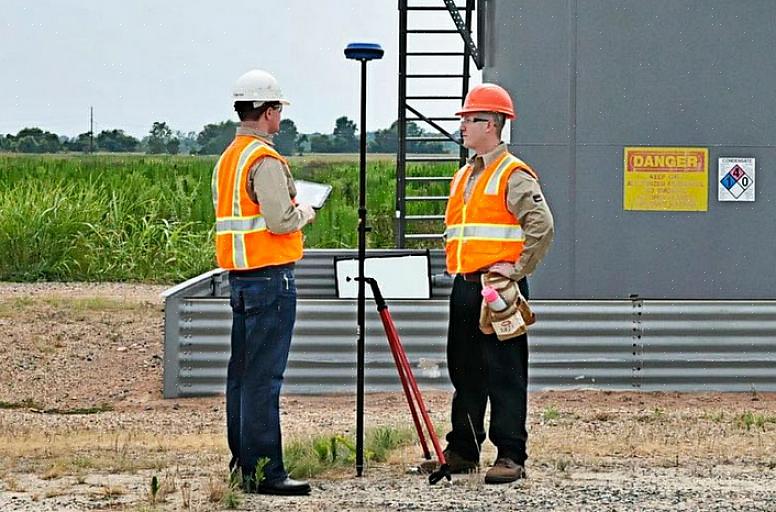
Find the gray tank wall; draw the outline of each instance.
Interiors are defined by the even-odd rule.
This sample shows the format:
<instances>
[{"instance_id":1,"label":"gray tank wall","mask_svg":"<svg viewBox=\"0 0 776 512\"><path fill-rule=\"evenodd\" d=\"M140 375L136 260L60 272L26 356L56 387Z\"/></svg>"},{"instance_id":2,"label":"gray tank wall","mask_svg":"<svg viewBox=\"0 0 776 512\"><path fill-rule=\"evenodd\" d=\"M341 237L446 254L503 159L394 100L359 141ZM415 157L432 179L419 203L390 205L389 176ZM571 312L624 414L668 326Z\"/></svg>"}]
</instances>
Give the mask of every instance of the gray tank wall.
<instances>
[{"instance_id":1,"label":"gray tank wall","mask_svg":"<svg viewBox=\"0 0 776 512\"><path fill-rule=\"evenodd\" d=\"M512 127L512 150L537 168L556 221L556 243L532 281L532 295L538 298L597 299L627 298L630 294L659 299L763 299L776 297L776 203L773 199L776 151L776 2L771 0L480 0L479 7L485 18L482 42L486 60L483 79L501 84L513 94L519 118ZM623 211L623 151L626 146L695 146L709 148L709 195L707 212ZM756 158L756 202L718 202L717 198L717 158L723 156Z\"/></svg>"}]
</instances>

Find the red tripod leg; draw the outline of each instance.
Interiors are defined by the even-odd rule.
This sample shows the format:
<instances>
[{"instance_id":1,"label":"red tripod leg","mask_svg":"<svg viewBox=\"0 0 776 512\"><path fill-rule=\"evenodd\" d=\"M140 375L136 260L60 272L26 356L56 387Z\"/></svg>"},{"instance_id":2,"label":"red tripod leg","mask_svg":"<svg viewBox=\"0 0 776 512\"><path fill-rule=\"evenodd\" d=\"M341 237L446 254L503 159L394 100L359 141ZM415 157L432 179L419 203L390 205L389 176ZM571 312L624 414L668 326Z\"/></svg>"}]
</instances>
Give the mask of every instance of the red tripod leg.
<instances>
[{"instance_id":1,"label":"red tripod leg","mask_svg":"<svg viewBox=\"0 0 776 512\"><path fill-rule=\"evenodd\" d=\"M425 437L415 406L408 383L408 377L404 369L396 344L398 337L387 309L382 309L380 314L397 370L408 404L412 417L422 448L425 459L429 460L431 457Z\"/></svg>"},{"instance_id":2,"label":"red tripod leg","mask_svg":"<svg viewBox=\"0 0 776 512\"><path fill-rule=\"evenodd\" d=\"M407 357L395 328L389 312L387 309L381 311L381 315L385 314L384 326L386 323L391 326L389 338L393 337L396 351L414 396L417 402L427 430L432 441L437 458L441 466L446 467L446 461L438 439L432 422L429 416L416 381L413 374Z\"/></svg>"}]
</instances>

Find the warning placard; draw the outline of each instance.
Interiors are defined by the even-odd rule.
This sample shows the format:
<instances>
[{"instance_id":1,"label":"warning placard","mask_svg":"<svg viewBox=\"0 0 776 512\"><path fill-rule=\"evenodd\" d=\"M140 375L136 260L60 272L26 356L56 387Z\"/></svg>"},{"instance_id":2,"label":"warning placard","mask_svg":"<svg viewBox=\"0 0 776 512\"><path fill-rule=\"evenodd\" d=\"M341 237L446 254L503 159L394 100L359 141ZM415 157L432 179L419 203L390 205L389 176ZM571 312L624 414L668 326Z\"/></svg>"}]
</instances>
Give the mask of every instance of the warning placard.
<instances>
[{"instance_id":1,"label":"warning placard","mask_svg":"<svg viewBox=\"0 0 776 512\"><path fill-rule=\"evenodd\" d=\"M708 148L662 147L624 147L624 209L644 211L708 211Z\"/></svg>"},{"instance_id":2,"label":"warning placard","mask_svg":"<svg viewBox=\"0 0 776 512\"><path fill-rule=\"evenodd\" d=\"M755 158L741 157L743 158L723 157L718 158L718 201L755 201Z\"/></svg>"}]
</instances>

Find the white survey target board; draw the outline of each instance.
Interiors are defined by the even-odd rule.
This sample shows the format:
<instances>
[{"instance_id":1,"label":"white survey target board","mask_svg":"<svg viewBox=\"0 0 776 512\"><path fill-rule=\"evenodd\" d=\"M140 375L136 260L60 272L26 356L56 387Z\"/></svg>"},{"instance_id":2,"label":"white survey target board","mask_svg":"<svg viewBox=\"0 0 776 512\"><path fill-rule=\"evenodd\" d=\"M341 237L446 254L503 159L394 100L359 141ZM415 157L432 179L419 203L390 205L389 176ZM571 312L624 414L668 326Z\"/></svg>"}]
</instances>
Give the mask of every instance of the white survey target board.
<instances>
[{"instance_id":1,"label":"white survey target board","mask_svg":"<svg viewBox=\"0 0 776 512\"><path fill-rule=\"evenodd\" d=\"M366 257L364 265L364 276L376 279L381 293L385 299L431 299L431 283L429 261L428 255L403 255L399 256L380 256ZM347 258L335 260L335 274L338 298L353 299L358 298L358 283L354 278L358 276L358 259ZM366 283L365 294L367 298L373 298L371 286Z\"/></svg>"},{"instance_id":2,"label":"white survey target board","mask_svg":"<svg viewBox=\"0 0 776 512\"><path fill-rule=\"evenodd\" d=\"M747 157L720 157L718 160L718 201L746 201L751 202L755 201L755 158Z\"/></svg>"}]
</instances>

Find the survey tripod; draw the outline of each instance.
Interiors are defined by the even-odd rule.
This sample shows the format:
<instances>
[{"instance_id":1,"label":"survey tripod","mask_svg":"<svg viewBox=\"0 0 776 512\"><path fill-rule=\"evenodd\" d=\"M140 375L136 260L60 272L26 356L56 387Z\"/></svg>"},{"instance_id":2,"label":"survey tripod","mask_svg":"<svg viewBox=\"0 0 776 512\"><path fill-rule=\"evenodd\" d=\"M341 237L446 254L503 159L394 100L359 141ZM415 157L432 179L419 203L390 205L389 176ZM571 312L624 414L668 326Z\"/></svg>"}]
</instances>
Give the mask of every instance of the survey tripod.
<instances>
[{"instance_id":1,"label":"survey tripod","mask_svg":"<svg viewBox=\"0 0 776 512\"><path fill-rule=\"evenodd\" d=\"M386 303L381 293L376 278L364 277L363 282L370 285L372 290L374 299L388 340L389 345L403 389L425 458L430 461L431 456L423 429L421 425L421 418L432 444L440 467L429 475L429 483L434 484L443 478L451 480L450 470L441 447L432 422L428 413L405 351ZM363 278L355 277L357 281Z\"/></svg>"}]
</instances>

